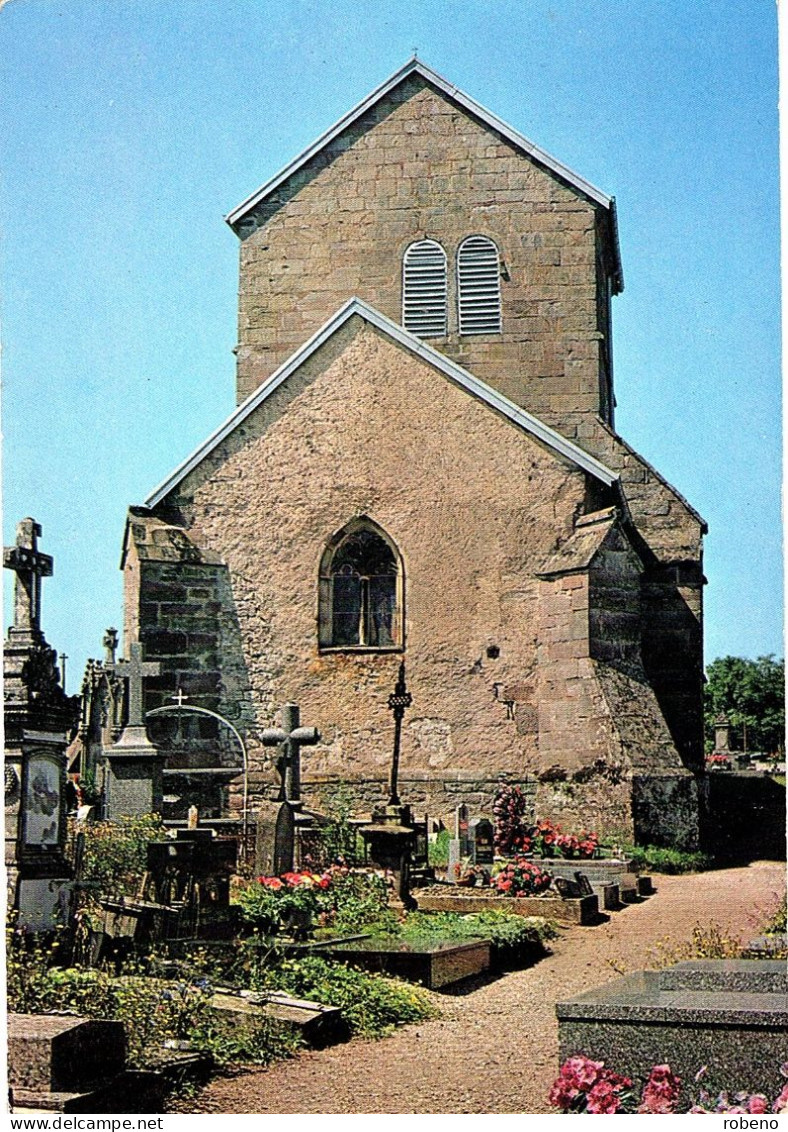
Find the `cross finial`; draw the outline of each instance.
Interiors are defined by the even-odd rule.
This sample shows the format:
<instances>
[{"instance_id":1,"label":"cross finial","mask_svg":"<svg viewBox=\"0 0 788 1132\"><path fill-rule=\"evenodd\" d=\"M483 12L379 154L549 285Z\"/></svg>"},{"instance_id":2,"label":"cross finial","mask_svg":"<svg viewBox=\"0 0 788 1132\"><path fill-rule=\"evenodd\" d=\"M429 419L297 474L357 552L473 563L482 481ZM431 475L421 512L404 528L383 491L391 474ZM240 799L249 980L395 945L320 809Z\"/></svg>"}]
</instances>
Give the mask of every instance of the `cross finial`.
<instances>
[{"instance_id":1,"label":"cross finial","mask_svg":"<svg viewBox=\"0 0 788 1132\"><path fill-rule=\"evenodd\" d=\"M189 697L184 694L183 689L180 687L178 687L176 695L169 698L176 702L177 707L181 708L186 701Z\"/></svg>"},{"instance_id":2,"label":"cross finial","mask_svg":"<svg viewBox=\"0 0 788 1132\"><path fill-rule=\"evenodd\" d=\"M37 539L42 533L41 525L31 518L25 518L17 526L16 542L14 546L3 548L3 565L16 573L14 604L14 628L19 631L36 634L40 633L41 589L41 578L53 575L53 558L38 551Z\"/></svg>"}]
</instances>

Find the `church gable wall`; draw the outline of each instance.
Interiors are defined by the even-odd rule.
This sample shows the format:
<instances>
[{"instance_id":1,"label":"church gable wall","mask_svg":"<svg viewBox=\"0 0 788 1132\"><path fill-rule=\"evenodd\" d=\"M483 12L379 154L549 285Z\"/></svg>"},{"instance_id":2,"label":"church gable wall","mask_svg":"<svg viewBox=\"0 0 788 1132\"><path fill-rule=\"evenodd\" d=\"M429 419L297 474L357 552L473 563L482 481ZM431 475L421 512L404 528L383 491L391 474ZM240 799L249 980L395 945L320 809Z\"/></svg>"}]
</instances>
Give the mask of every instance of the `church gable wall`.
<instances>
[{"instance_id":1,"label":"church gable wall","mask_svg":"<svg viewBox=\"0 0 788 1132\"><path fill-rule=\"evenodd\" d=\"M396 89L261 204L256 220L260 226L241 244L238 373L239 402L251 392L349 298L356 294L400 324L402 257L410 242L427 237L441 243L448 257L449 335L430 342L520 405L573 437L581 420L600 410L600 315L597 303L597 263L601 244L595 206L418 79L411 79ZM458 336L455 269L457 247L463 238L476 234L494 239L502 257L503 334Z\"/></svg>"},{"instance_id":2,"label":"church gable wall","mask_svg":"<svg viewBox=\"0 0 788 1132\"><path fill-rule=\"evenodd\" d=\"M337 348L319 352L261 405L161 506L188 528L191 541L226 562L258 727L268 724L284 699L299 701L305 722L319 726L324 742L304 755L304 777L332 775L349 778L385 777L391 750L391 718L385 703L395 681L401 653L321 652L318 646L318 571L326 543L354 517L369 515L395 543L404 563L408 683L415 699L403 729L402 774L426 773L432 776L518 774L536 758L537 570L559 538L568 538L584 497L585 477L434 370L358 319ZM252 745L252 759L259 773L264 755Z\"/></svg>"}]
</instances>

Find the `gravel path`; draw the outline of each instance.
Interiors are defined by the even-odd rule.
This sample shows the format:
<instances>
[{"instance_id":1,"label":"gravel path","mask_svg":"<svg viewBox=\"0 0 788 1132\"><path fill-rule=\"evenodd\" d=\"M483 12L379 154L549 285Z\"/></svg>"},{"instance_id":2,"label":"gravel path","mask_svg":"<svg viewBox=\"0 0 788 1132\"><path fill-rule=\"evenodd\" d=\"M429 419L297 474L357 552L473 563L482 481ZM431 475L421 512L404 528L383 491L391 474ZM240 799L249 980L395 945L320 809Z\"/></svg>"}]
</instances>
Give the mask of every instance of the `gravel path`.
<instances>
[{"instance_id":1,"label":"gravel path","mask_svg":"<svg viewBox=\"0 0 788 1132\"><path fill-rule=\"evenodd\" d=\"M783 865L758 861L746 867L678 877L656 876L657 893L642 904L625 907L600 926L568 929L553 944L553 954L529 969L513 972L493 981L482 981L462 993L433 995L442 1013L434 1020L405 1027L382 1041L360 1041L299 1055L298 1059L212 1081L190 1105L189 1113L319 1114L483 1114L551 1112L545 1098L557 1070L557 1027L554 1003L652 963L654 948L662 940L687 941L696 922L720 924L725 933L745 941L752 937L786 882Z\"/></svg>"}]
</instances>

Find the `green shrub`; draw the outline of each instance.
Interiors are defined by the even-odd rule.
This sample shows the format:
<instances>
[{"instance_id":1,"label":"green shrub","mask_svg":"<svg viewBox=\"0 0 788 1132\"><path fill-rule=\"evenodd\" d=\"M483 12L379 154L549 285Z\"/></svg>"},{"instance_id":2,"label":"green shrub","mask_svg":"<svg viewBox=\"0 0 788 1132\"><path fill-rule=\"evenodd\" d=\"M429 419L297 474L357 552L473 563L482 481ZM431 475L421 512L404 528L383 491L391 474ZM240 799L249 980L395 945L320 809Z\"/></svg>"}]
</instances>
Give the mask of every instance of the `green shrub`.
<instances>
[{"instance_id":1,"label":"green shrub","mask_svg":"<svg viewBox=\"0 0 788 1132\"><path fill-rule=\"evenodd\" d=\"M78 828L85 838L82 880L97 883L102 894L114 896L137 896L141 882L147 870L147 846L150 841L163 840L167 834L160 815L149 814L140 816L123 816L111 822L86 823Z\"/></svg>"},{"instance_id":2,"label":"green shrub","mask_svg":"<svg viewBox=\"0 0 788 1132\"><path fill-rule=\"evenodd\" d=\"M698 872L714 867L712 858L701 852L687 852L675 849L650 846L637 846L635 847L625 847L622 851L626 858L633 860L635 867L640 870L647 870L664 874L678 874Z\"/></svg>"},{"instance_id":3,"label":"green shrub","mask_svg":"<svg viewBox=\"0 0 788 1132\"><path fill-rule=\"evenodd\" d=\"M786 896L784 893L782 898L778 900L777 906L773 912L768 915L763 927L764 934L771 935L786 934Z\"/></svg>"},{"instance_id":4,"label":"green shrub","mask_svg":"<svg viewBox=\"0 0 788 1132\"><path fill-rule=\"evenodd\" d=\"M275 989L303 998L339 1007L353 1036L379 1037L389 1033L396 1025L423 1020L434 1013L428 997L422 989L385 976L365 973L315 956L299 959L289 959L262 971L256 989Z\"/></svg>"},{"instance_id":5,"label":"green shrub","mask_svg":"<svg viewBox=\"0 0 788 1132\"><path fill-rule=\"evenodd\" d=\"M209 1054L217 1065L226 1066L235 1063L252 1063L264 1065L293 1056L304 1044L300 1035L291 1027L271 1018L250 1016L243 1018L211 1010L196 1025L189 1034L190 1045L197 1051Z\"/></svg>"},{"instance_id":6,"label":"green shrub","mask_svg":"<svg viewBox=\"0 0 788 1132\"><path fill-rule=\"evenodd\" d=\"M450 834L448 829L444 829L439 831L435 840L428 843L428 861L430 866L442 868L448 866Z\"/></svg>"}]
</instances>

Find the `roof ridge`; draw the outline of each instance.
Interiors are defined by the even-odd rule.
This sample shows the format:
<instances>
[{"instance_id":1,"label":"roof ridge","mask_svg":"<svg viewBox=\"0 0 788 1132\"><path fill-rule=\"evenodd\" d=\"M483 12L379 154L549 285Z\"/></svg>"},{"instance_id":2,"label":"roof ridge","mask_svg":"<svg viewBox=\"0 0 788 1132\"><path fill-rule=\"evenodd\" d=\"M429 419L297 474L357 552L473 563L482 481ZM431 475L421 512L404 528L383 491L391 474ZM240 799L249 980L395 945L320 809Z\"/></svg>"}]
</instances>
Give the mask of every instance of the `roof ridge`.
<instances>
[{"instance_id":1,"label":"roof ridge","mask_svg":"<svg viewBox=\"0 0 788 1132\"><path fill-rule=\"evenodd\" d=\"M560 162L446 79L414 56L363 99L343 115L311 144L225 216L225 220L233 229L266 197L287 180L321 150L382 98L412 74L417 73L491 128L495 130L518 148L608 211L612 225L613 245L619 289L623 286L620 258L618 247L615 200Z\"/></svg>"},{"instance_id":2,"label":"roof ridge","mask_svg":"<svg viewBox=\"0 0 788 1132\"><path fill-rule=\"evenodd\" d=\"M559 454L609 486L618 480L618 474L571 441L491 387L454 361L419 339L359 298L354 297L349 300L226 418L224 422L167 477L157 487L145 501L145 507L155 507L216 447L296 370L353 316L357 315L444 373L447 377Z\"/></svg>"}]
</instances>

